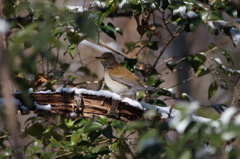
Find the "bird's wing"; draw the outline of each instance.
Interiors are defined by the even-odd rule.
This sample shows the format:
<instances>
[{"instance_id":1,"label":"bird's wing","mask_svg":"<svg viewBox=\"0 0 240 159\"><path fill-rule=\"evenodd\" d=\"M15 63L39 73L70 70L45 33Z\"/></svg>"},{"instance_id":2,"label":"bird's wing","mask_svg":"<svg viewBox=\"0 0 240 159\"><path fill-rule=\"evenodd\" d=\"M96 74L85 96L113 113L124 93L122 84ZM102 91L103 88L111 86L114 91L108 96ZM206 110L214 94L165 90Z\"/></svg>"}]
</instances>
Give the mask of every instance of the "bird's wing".
<instances>
[{"instance_id":1,"label":"bird's wing","mask_svg":"<svg viewBox=\"0 0 240 159\"><path fill-rule=\"evenodd\" d=\"M148 85L140 79L134 74L128 70L124 67L120 65L117 67L114 68L116 69L110 70L108 71L110 78L115 81L123 84L128 86L129 87L135 87L137 89L145 89L143 88L147 89L148 87Z\"/></svg>"}]
</instances>

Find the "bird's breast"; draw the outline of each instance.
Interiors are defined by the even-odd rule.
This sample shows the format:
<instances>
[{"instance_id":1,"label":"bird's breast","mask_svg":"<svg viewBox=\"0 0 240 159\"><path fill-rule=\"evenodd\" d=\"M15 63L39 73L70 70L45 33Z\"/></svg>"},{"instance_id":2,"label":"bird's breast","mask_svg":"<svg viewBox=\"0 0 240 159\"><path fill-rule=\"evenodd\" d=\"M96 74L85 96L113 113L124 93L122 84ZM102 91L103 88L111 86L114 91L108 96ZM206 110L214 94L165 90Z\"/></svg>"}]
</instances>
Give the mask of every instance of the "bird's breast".
<instances>
[{"instance_id":1,"label":"bird's breast","mask_svg":"<svg viewBox=\"0 0 240 159\"><path fill-rule=\"evenodd\" d=\"M111 79L108 73L106 72L104 75L104 79L107 86L111 91L117 93L117 94L121 94L125 93L128 89L129 88L125 85Z\"/></svg>"}]
</instances>

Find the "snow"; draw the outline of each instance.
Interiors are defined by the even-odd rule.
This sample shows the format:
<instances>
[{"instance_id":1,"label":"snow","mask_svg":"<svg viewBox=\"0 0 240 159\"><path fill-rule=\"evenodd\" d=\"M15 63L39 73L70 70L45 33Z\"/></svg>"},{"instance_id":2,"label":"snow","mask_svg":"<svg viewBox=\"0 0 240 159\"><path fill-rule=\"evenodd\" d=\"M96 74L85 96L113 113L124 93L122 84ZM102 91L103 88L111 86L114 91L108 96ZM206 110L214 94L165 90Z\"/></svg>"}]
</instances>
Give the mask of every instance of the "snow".
<instances>
[{"instance_id":1,"label":"snow","mask_svg":"<svg viewBox=\"0 0 240 159\"><path fill-rule=\"evenodd\" d=\"M126 97L122 100L120 101L128 103L131 105L138 108L143 109L142 105L137 101L135 100L133 100L129 98Z\"/></svg>"},{"instance_id":2,"label":"snow","mask_svg":"<svg viewBox=\"0 0 240 159\"><path fill-rule=\"evenodd\" d=\"M147 104L149 103L140 102L141 106L146 109L152 110L156 110L157 112L161 114L163 119L166 118L168 118L170 113L170 107L160 107L155 105Z\"/></svg>"},{"instance_id":3,"label":"snow","mask_svg":"<svg viewBox=\"0 0 240 159\"><path fill-rule=\"evenodd\" d=\"M197 15L196 13L192 11L188 11L186 14L187 17L191 19L193 18L197 18L198 17L198 13Z\"/></svg>"},{"instance_id":4,"label":"snow","mask_svg":"<svg viewBox=\"0 0 240 159\"><path fill-rule=\"evenodd\" d=\"M94 1L90 3L91 5L91 7L99 7L103 8L106 7L106 3L101 1Z\"/></svg>"},{"instance_id":5,"label":"snow","mask_svg":"<svg viewBox=\"0 0 240 159\"><path fill-rule=\"evenodd\" d=\"M4 19L0 19L0 33L5 34L9 31L10 27L8 22Z\"/></svg>"},{"instance_id":6,"label":"snow","mask_svg":"<svg viewBox=\"0 0 240 159\"><path fill-rule=\"evenodd\" d=\"M175 93L173 88L169 88L168 91L174 95Z\"/></svg>"},{"instance_id":7,"label":"snow","mask_svg":"<svg viewBox=\"0 0 240 159\"><path fill-rule=\"evenodd\" d=\"M50 111L51 109L51 105L49 104L45 105L41 105L39 104L35 101L34 100L34 104L38 110L46 110Z\"/></svg>"},{"instance_id":8,"label":"snow","mask_svg":"<svg viewBox=\"0 0 240 159\"><path fill-rule=\"evenodd\" d=\"M219 20L216 22L218 22L220 26L225 26L229 23L223 20Z\"/></svg>"},{"instance_id":9,"label":"snow","mask_svg":"<svg viewBox=\"0 0 240 159\"><path fill-rule=\"evenodd\" d=\"M238 133L235 131L225 131L227 132L223 132L222 135L221 135L223 140L228 141L236 137L237 135L238 137Z\"/></svg>"},{"instance_id":10,"label":"snow","mask_svg":"<svg viewBox=\"0 0 240 159\"><path fill-rule=\"evenodd\" d=\"M186 6L180 6L179 8L174 10L173 13L173 15L177 15L178 14L183 18L185 18L186 14L185 16L186 12Z\"/></svg>"},{"instance_id":11,"label":"snow","mask_svg":"<svg viewBox=\"0 0 240 159\"><path fill-rule=\"evenodd\" d=\"M115 100L121 100L120 94L119 96L118 94L103 90L96 91L90 90L79 88L73 87L75 88L65 88L61 87L59 88L58 88L56 92L58 93L63 92L70 93L74 92L75 94L80 95L84 93L91 95L102 96L104 96L108 98L113 98Z\"/></svg>"},{"instance_id":12,"label":"snow","mask_svg":"<svg viewBox=\"0 0 240 159\"><path fill-rule=\"evenodd\" d=\"M222 62L220 58L214 58L214 60L217 64L222 65Z\"/></svg>"},{"instance_id":13,"label":"snow","mask_svg":"<svg viewBox=\"0 0 240 159\"><path fill-rule=\"evenodd\" d=\"M73 12L78 12L80 13L86 11L88 10L82 6L66 6L67 9Z\"/></svg>"},{"instance_id":14,"label":"snow","mask_svg":"<svg viewBox=\"0 0 240 159\"><path fill-rule=\"evenodd\" d=\"M182 95L181 95L183 98L188 100L189 101L194 101L194 100L191 96L186 93L182 93Z\"/></svg>"},{"instance_id":15,"label":"snow","mask_svg":"<svg viewBox=\"0 0 240 159\"><path fill-rule=\"evenodd\" d=\"M234 27L233 26L230 30L230 35L234 44L237 45L239 44L240 40L240 32L238 28Z\"/></svg>"},{"instance_id":16,"label":"snow","mask_svg":"<svg viewBox=\"0 0 240 159\"><path fill-rule=\"evenodd\" d=\"M233 116L237 111L238 110L234 107L230 107L226 109L222 114L220 118L221 121L223 125L228 125L230 123L231 119Z\"/></svg>"},{"instance_id":17,"label":"snow","mask_svg":"<svg viewBox=\"0 0 240 159\"><path fill-rule=\"evenodd\" d=\"M130 1L126 0L122 0L120 4L119 3L119 8L121 8Z\"/></svg>"},{"instance_id":18,"label":"snow","mask_svg":"<svg viewBox=\"0 0 240 159\"><path fill-rule=\"evenodd\" d=\"M76 117L77 116L76 112L72 112L68 115L70 115L70 117Z\"/></svg>"},{"instance_id":19,"label":"snow","mask_svg":"<svg viewBox=\"0 0 240 159\"><path fill-rule=\"evenodd\" d=\"M205 158L209 157L209 156L214 154L216 152L216 148L210 145L208 145L204 144L202 148L196 153L196 158Z\"/></svg>"},{"instance_id":20,"label":"snow","mask_svg":"<svg viewBox=\"0 0 240 159\"><path fill-rule=\"evenodd\" d=\"M240 114L236 115L234 122L235 125L240 126Z\"/></svg>"},{"instance_id":21,"label":"snow","mask_svg":"<svg viewBox=\"0 0 240 159\"><path fill-rule=\"evenodd\" d=\"M55 93L50 90L48 90L44 91L34 92L34 94L53 94Z\"/></svg>"},{"instance_id":22,"label":"snow","mask_svg":"<svg viewBox=\"0 0 240 159\"><path fill-rule=\"evenodd\" d=\"M26 111L29 109L25 106L21 105L20 108L21 110Z\"/></svg>"}]
</instances>

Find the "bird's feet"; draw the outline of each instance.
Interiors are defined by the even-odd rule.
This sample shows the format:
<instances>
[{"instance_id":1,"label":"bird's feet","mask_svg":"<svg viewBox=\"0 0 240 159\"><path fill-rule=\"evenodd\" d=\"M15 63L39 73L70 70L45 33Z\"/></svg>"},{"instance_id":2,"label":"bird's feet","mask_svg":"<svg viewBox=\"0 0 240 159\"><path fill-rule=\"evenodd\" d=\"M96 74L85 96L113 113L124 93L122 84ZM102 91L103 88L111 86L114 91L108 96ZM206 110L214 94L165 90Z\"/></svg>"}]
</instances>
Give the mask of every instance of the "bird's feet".
<instances>
[{"instance_id":1,"label":"bird's feet","mask_svg":"<svg viewBox=\"0 0 240 159\"><path fill-rule=\"evenodd\" d=\"M108 111L107 116L114 117L115 118L119 118L119 113L118 106L120 101L118 100L116 100L112 99L112 106L110 110Z\"/></svg>"}]
</instances>

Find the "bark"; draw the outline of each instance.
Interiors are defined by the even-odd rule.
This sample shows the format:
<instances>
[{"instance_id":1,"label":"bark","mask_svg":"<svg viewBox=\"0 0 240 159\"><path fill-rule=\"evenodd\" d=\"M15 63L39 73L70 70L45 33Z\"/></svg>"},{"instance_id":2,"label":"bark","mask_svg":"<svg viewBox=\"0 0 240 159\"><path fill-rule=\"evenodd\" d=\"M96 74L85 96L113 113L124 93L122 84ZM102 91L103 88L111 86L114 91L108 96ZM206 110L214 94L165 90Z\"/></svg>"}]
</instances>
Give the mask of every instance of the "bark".
<instances>
[{"instance_id":1,"label":"bark","mask_svg":"<svg viewBox=\"0 0 240 159\"><path fill-rule=\"evenodd\" d=\"M69 93L64 92L60 93L35 93L29 94L31 104L26 107L27 103L29 103L29 99L27 102L22 96L22 94L15 94L14 97L19 100L22 104L18 105L18 110L20 110L22 114L27 114L31 111L33 111L39 115L43 115L56 114L72 118L76 118L78 116L88 117L97 116L109 116L108 113L112 106L112 98L108 98L104 96L98 96L85 93L81 94ZM122 102L120 100L118 107L118 117L111 116L109 117L115 118L126 121L139 119L142 117L144 110L133 106L128 103ZM50 105L52 109L48 109ZM40 107L36 106L40 104Z\"/></svg>"}]
</instances>

